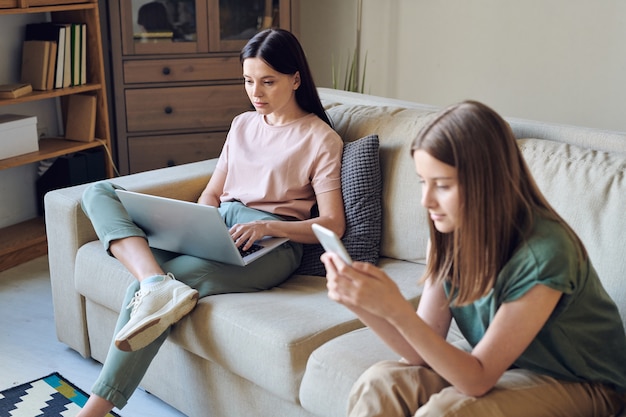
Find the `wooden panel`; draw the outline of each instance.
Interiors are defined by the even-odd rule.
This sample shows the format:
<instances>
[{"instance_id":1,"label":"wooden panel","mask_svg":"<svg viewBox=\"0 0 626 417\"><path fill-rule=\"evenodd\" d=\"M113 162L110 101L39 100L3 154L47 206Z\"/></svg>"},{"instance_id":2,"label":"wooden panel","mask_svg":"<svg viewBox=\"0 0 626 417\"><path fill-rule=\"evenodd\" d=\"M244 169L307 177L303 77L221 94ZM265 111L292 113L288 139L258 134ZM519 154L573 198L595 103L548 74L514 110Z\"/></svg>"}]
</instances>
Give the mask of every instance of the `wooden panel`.
<instances>
[{"instance_id":1,"label":"wooden panel","mask_svg":"<svg viewBox=\"0 0 626 417\"><path fill-rule=\"evenodd\" d=\"M183 164L218 157L223 146L227 132L219 132L179 135L140 137L129 138L129 158L131 162L130 172L133 173L170 166Z\"/></svg>"},{"instance_id":2,"label":"wooden panel","mask_svg":"<svg viewBox=\"0 0 626 417\"><path fill-rule=\"evenodd\" d=\"M221 85L217 86L179 87L170 88L130 89L125 91L127 110L127 130L131 132L184 129L197 129L228 130L233 117L250 108L250 104L243 87L239 85Z\"/></svg>"},{"instance_id":3,"label":"wooden panel","mask_svg":"<svg viewBox=\"0 0 626 417\"><path fill-rule=\"evenodd\" d=\"M54 13L62 11L75 10L90 10L98 8L97 0L88 0L77 2L73 0L67 0L60 2L56 1L34 6L30 4L30 0L0 0L0 14L4 15L15 14L44 13Z\"/></svg>"},{"instance_id":4,"label":"wooden panel","mask_svg":"<svg viewBox=\"0 0 626 417\"><path fill-rule=\"evenodd\" d=\"M45 231L45 225L42 217L38 217L18 224L1 229L0 234L3 238L0 241L0 271L6 270L22 263L47 254L47 241Z\"/></svg>"},{"instance_id":5,"label":"wooden panel","mask_svg":"<svg viewBox=\"0 0 626 417\"><path fill-rule=\"evenodd\" d=\"M229 80L242 78L242 71L238 56L224 57L202 58L178 59L138 60L124 62L124 81L127 83L142 83L188 81L221 80Z\"/></svg>"},{"instance_id":6,"label":"wooden panel","mask_svg":"<svg viewBox=\"0 0 626 417\"><path fill-rule=\"evenodd\" d=\"M0 8L13 8L18 6L18 4L17 0L0 0Z\"/></svg>"},{"instance_id":7,"label":"wooden panel","mask_svg":"<svg viewBox=\"0 0 626 417\"><path fill-rule=\"evenodd\" d=\"M28 0L28 4L30 7L45 6L60 5L65 4L88 3L93 2L90 0Z\"/></svg>"}]
</instances>

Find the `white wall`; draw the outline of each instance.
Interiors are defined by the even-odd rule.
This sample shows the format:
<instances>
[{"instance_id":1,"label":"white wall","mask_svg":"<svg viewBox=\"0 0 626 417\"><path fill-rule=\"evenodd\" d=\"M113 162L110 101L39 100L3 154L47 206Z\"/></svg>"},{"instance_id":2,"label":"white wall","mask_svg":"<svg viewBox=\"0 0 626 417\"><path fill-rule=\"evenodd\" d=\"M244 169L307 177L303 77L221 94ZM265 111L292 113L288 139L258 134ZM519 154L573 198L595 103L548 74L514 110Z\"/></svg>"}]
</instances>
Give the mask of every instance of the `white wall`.
<instances>
[{"instance_id":1,"label":"white wall","mask_svg":"<svg viewBox=\"0 0 626 417\"><path fill-rule=\"evenodd\" d=\"M343 73L349 57L354 51L356 43L356 26L357 22L356 11L357 0L300 0L300 15L299 38L311 67L315 81L318 86L332 87L332 71L333 65Z\"/></svg>"},{"instance_id":2,"label":"white wall","mask_svg":"<svg viewBox=\"0 0 626 417\"><path fill-rule=\"evenodd\" d=\"M0 171L0 228L14 224L37 216L35 185L37 174L37 164L30 164ZM0 26L1 30L0 43L0 84L19 82L21 63L21 47L25 23L43 21L45 16L38 14L29 15L18 15L0 16ZM38 126L47 130L50 135L58 134L58 116L56 110L57 102L53 99L43 101L26 103L8 106L0 106L0 114L12 113L30 115L38 116Z\"/></svg>"},{"instance_id":3,"label":"white wall","mask_svg":"<svg viewBox=\"0 0 626 417\"><path fill-rule=\"evenodd\" d=\"M523 118L626 131L626 0L455 0L363 0L362 53L368 52L366 91L373 94L444 106L464 99L477 99L489 104L503 115ZM355 0L344 1L322 0L301 5L301 39L311 60L313 71L320 86L331 86L325 72L329 64L322 59L337 44L351 43L343 31L335 30L336 23L327 26L319 24L327 18L334 22L351 22L356 13ZM334 4L343 2L353 5L352 11Z\"/></svg>"}]
</instances>

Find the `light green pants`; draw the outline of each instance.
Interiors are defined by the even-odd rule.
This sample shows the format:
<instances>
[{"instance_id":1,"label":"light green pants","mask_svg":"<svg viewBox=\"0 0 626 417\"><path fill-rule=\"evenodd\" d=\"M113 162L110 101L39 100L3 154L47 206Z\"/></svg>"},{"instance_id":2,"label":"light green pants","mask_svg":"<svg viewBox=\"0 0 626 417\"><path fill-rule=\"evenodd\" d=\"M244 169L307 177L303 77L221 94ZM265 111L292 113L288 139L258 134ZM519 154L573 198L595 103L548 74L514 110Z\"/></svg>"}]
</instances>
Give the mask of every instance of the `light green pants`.
<instances>
[{"instance_id":1,"label":"light green pants","mask_svg":"<svg viewBox=\"0 0 626 417\"><path fill-rule=\"evenodd\" d=\"M494 388L483 397L473 397L462 394L431 369L419 366L414 366L396 361L383 361L369 368L357 381L353 387L350 396L348 416L353 417L551 417L606 417L618 415L624 404L625 397L601 384L566 382L518 368L505 372Z\"/></svg>"},{"instance_id":2,"label":"light green pants","mask_svg":"<svg viewBox=\"0 0 626 417\"><path fill-rule=\"evenodd\" d=\"M288 242L245 267L235 266L184 255L153 249L155 257L165 271L173 273L176 279L197 290L200 297L225 293L255 292L272 288L285 281L298 268L302 255L302 244ZM169 329L150 345L135 352L122 352L112 342L100 376L92 388L93 393L111 402L118 408L122 408L136 389L162 344L169 334ZM107 250L111 241L130 236L145 236L144 232L133 223L114 191L118 186L106 181L92 184L83 194L82 205L84 211L90 219L99 238ZM238 202L223 203L219 210L228 227L238 223L246 223L257 220L283 220L273 214L249 208ZM130 302L139 287L139 283L135 282L129 286L116 327L115 334L130 320L130 310L125 308Z\"/></svg>"}]
</instances>

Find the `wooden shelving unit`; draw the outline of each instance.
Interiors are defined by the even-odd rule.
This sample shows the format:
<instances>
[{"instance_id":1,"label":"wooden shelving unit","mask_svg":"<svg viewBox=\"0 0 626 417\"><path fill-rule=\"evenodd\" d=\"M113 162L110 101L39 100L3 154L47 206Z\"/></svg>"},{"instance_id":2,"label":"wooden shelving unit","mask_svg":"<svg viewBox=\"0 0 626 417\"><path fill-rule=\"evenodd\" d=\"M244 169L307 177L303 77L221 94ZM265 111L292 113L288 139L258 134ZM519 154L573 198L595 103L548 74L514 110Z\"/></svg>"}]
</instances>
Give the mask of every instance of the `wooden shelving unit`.
<instances>
[{"instance_id":1,"label":"wooden shelving unit","mask_svg":"<svg viewBox=\"0 0 626 417\"><path fill-rule=\"evenodd\" d=\"M63 0L59 1L37 0L0 0L0 16L33 13L42 14L42 22L49 12L52 21L62 23L87 23L87 85L44 91L35 91L27 95L14 99L0 99L0 107L15 104L57 98L61 98L62 112L66 114L63 98L69 95L88 92L95 94L97 98L96 125L96 140L91 142L72 141L61 138L47 138L40 140L38 151L0 160L0 170L8 169L60 156L98 147L106 147L109 155L111 141L107 103L103 54L98 3L97 0ZM47 251L44 219L39 217L0 229L0 271L7 269L34 258L44 255ZM113 177L113 165L109 158L105 158L106 173L108 177Z\"/></svg>"}]
</instances>

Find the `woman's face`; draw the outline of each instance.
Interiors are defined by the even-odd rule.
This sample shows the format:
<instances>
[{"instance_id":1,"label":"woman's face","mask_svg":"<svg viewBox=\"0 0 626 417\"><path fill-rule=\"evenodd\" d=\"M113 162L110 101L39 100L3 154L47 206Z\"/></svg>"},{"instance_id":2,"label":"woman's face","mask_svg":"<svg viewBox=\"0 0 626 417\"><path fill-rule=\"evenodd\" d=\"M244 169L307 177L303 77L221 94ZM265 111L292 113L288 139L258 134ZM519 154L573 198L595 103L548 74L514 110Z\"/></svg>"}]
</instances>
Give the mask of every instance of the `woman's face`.
<instances>
[{"instance_id":1,"label":"woman's face","mask_svg":"<svg viewBox=\"0 0 626 417\"><path fill-rule=\"evenodd\" d=\"M421 150L416 150L413 155L416 171L422 185L422 196L421 203L428 211L430 217L434 223L436 229L442 233L449 233L455 230L459 225L459 194L457 169L438 160L425 151Z\"/></svg>"},{"instance_id":2,"label":"woman's face","mask_svg":"<svg viewBox=\"0 0 626 417\"><path fill-rule=\"evenodd\" d=\"M300 84L300 78L299 73L292 75L284 74L275 70L259 58L246 58L243 63L243 74L246 91L251 102L259 113L266 116L266 121L270 124L279 124L299 109L295 97L295 92Z\"/></svg>"}]
</instances>

